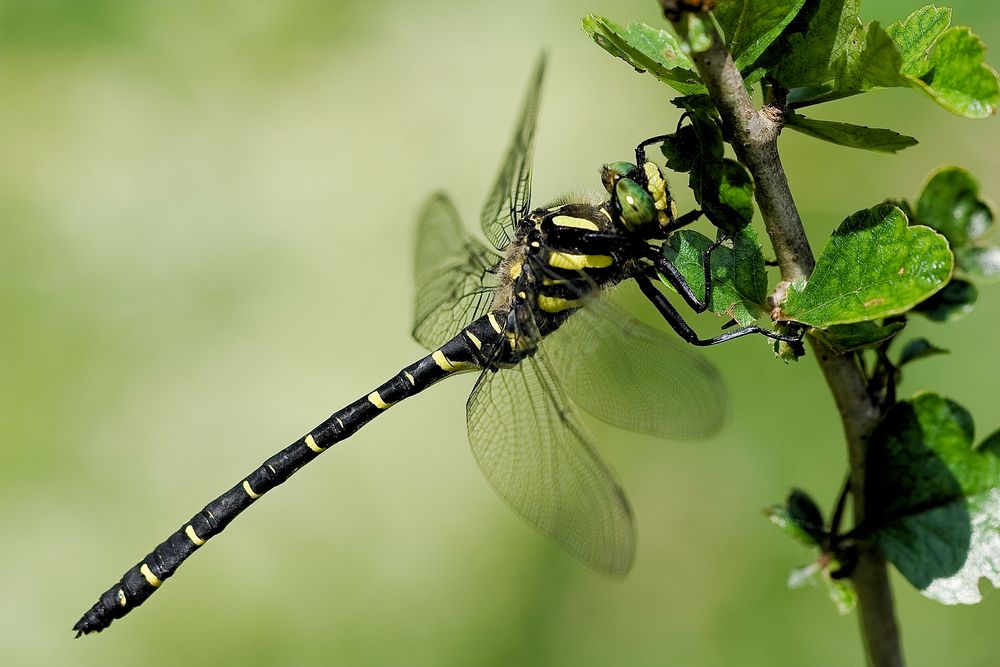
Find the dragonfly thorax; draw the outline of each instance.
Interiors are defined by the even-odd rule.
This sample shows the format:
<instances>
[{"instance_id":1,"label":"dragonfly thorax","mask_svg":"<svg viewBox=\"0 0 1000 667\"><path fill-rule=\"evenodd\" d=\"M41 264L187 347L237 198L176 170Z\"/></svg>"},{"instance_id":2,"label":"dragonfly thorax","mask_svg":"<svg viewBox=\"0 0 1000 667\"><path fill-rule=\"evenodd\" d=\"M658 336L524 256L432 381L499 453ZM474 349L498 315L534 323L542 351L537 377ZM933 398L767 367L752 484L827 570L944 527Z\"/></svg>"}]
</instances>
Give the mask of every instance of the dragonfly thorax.
<instances>
[{"instance_id":1,"label":"dragonfly thorax","mask_svg":"<svg viewBox=\"0 0 1000 667\"><path fill-rule=\"evenodd\" d=\"M635 240L620 223L616 223L610 200L599 203L572 202L533 210L519 222L515 238L508 247L497 271L501 283L492 307L494 311L505 310L504 334L509 350L504 362L513 363L533 354L542 338L554 331L598 292L619 282L629 275Z\"/></svg>"}]
</instances>

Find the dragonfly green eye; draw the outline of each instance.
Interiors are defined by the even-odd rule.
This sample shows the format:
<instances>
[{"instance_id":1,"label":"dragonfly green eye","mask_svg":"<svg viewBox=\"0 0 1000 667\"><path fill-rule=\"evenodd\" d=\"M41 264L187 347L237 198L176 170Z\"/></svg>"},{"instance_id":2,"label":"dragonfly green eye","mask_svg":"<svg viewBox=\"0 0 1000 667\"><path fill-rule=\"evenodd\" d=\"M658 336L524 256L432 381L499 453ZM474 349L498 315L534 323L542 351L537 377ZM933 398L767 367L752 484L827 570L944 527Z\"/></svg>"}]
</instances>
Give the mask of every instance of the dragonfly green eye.
<instances>
[{"instance_id":1,"label":"dragonfly green eye","mask_svg":"<svg viewBox=\"0 0 1000 667\"><path fill-rule=\"evenodd\" d=\"M629 230L636 231L655 222L657 212L653 200L643 187L629 178L620 178L615 185L615 195L624 223Z\"/></svg>"},{"instance_id":2,"label":"dragonfly green eye","mask_svg":"<svg viewBox=\"0 0 1000 667\"><path fill-rule=\"evenodd\" d=\"M629 177L637 168L634 164L624 161L620 161L607 164L602 168L602 181L609 194L613 194L615 186L620 179Z\"/></svg>"}]
</instances>

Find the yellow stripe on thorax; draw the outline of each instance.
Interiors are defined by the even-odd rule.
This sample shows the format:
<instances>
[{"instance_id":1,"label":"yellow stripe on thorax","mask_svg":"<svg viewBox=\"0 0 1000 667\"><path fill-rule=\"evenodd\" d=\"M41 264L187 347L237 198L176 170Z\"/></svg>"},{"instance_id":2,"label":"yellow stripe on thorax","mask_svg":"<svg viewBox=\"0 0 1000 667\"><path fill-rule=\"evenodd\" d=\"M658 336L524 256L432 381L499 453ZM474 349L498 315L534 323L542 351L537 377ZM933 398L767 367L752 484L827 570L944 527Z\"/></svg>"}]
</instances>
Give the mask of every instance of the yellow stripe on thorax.
<instances>
[{"instance_id":1,"label":"yellow stripe on thorax","mask_svg":"<svg viewBox=\"0 0 1000 667\"><path fill-rule=\"evenodd\" d=\"M657 211L658 225L665 226L669 224L671 218L675 216L667 190L666 184L658 167L654 163L648 162L643 165L643 169L646 177L647 185L647 190L652 197L654 202L654 207Z\"/></svg>"},{"instance_id":2,"label":"yellow stripe on thorax","mask_svg":"<svg viewBox=\"0 0 1000 667\"><path fill-rule=\"evenodd\" d=\"M571 300L559 297L539 295L537 300L539 308L543 311L551 313L555 313L574 308L578 308L582 306L582 299Z\"/></svg>"},{"instance_id":3,"label":"yellow stripe on thorax","mask_svg":"<svg viewBox=\"0 0 1000 667\"><path fill-rule=\"evenodd\" d=\"M601 229L591 220L567 215L558 215L551 218L551 221L557 226L597 231Z\"/></svg>"},{"instance_id":4,"label":"yellow stripe on thorax","mask_svg":"<svg viewBox=\"0 0 1000 667\"><path fill-rule=\"evenodd\" d=\"M613 264L613 257L606 255L581 255L558 252L551 252L548 262L550 266L560 269L566 269L581 270L589 268L607 268Z\"/></svg>"}]
</instances>

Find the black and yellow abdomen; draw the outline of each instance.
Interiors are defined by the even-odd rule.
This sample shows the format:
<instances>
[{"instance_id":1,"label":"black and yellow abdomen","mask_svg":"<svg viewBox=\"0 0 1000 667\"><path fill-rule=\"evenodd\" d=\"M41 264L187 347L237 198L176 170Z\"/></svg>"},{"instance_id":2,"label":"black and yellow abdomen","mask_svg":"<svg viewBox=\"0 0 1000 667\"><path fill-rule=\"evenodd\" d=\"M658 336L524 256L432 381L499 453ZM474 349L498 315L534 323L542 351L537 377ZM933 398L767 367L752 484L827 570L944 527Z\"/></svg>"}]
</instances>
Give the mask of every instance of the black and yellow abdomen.
<instances>
[{"instance_id":1,"label":"black and yellow abdomen","mask_svg":"<svg viewBox=\"0 0 1000 667\"><path fill-rule=\"evenodd\" d=\"M327 449L344 440L394 405L455 374L494 366L495 360L504 354L503 322L507 317L506 311L492 311L471 323L433 352L401 370L386 382L333 414L302 437L266 460L227 491L208 504L138 563L128 570L116 584L107 590L74 626L78 636L100 631L144 602L197 550L225 529L231 521L265 494L285 482L297 471Z\"/></svg>"}]
</instances>

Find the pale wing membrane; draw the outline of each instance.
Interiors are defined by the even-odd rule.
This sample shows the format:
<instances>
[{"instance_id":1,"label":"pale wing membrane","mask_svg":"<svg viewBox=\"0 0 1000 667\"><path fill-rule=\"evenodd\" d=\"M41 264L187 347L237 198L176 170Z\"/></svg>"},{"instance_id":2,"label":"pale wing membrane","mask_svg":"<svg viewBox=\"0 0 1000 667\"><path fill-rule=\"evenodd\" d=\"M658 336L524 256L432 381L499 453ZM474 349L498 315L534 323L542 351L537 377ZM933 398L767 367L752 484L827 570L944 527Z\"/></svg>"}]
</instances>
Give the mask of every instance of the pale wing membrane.
<instances>
[{"instance_id":1,"label":"pale wing membrane","mask_svg":"<svg viewBox=\"0 0 1000 667\"><path fill-rule=\"evenodd\" d=\"M561 392L551 370L542 359L527 358L516 367L482 374L467 403L469 437L472 448L481 469L498 494L520 515L570 553L597 571L613 577L623 576L630 568L634 553L634 535L631 511L619 485L594 448L590 434L579 420Z\"/></svg>"},{"instance_id":2,"label":"pale wing membrane","mask_svg":"<svg viewBox=\"0 0 1000 667\"><path fill-rule=\"evenodd\" d=\"M709 437L724 425L728 411L728 396L723 382L716 369L700 355L687 347L677 338L638 321L600 299L572 315L562 327L544 340L541 345L559 373L565 389L574 402L586 411L605 422L626 429L662 437L690 439Z\"/></svg>"},{"instance_id":3,"label":"pale wing membrane","mask_svg":"<svg viewBox=\"0 0 1000 667\"><path fill-rule=\"evenodd\" d=\"M505 159L489 196L482 208L481 217L482 228L488 240L498 249L502 249L514 238L514 224L528 212L531 184L531 167L533 155L533 145L539 101L539 95L545 68L544 54L539 60L528 89L521 114Z\"/></svg>"},{"instance_id":4,"label":"pale wing membrane","mask_svg":"<svg viewBox=\"0 0 1000 667\"><path fill-rule=\"evenodd\" d=\"M445 195L439 193L432 196L423 209L418 222L415 273L416 292L413 337L426 348L435 349L455 335L468 324L486 313L492 301L497 282L492 270L499 260L499 256L465 231L453 205Z\"/></svg>"}]
</instances>

